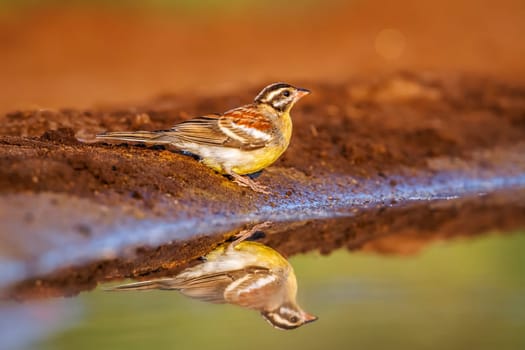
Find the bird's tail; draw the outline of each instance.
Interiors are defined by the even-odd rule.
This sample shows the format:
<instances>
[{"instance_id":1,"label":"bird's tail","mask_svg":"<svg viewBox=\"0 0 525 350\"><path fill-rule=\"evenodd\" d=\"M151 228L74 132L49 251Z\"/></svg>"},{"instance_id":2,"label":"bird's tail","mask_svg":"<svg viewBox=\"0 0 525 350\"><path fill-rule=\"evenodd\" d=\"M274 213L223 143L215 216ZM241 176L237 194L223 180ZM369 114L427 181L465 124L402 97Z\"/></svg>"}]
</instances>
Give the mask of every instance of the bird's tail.
<instances>
[{"instance_id":1,"label":"bird's tail","mask_svg":"<svg viewBox=\"0 0 525 350\"><path fill-rule=\"evenodd\" d=\"M115 140L135 142L139 142L157 144L163 144L174 143L176 139L173 135L167 132L159 131L137 131L131 132L108 132L96 135L96 138L100 140Z\"/></svg>"},{"instance_id":2,"label":"bird's tail","mask_svg":"<svg viewBox=\"0 0 525 350\"><path fill-rule=\"evenodd\" d=\"M150 290L154 289L163 290L176 290L180 289L177 284L175 279L171 278L160 279L152 280L137 282L126 284L116 286L105 289L107 291L120 291L143 290Z\"/></svg>"}]
</instances>

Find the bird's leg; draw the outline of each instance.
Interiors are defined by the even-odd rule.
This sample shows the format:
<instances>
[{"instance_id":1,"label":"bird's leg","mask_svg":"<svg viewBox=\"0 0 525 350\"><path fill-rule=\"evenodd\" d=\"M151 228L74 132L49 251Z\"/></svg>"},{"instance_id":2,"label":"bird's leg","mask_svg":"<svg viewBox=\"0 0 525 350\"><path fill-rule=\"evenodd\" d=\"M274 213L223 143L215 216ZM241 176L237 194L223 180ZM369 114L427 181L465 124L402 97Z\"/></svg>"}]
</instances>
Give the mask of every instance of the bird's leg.
<instances>
[{"instance_id":1,"label":"bird's leg","mask_svg":"<svg viewBox=\"0 0 525 350\"><path fill-rule=\"evenodd\" d=\"M259 193L266 194L270 194L270 191L268 191L268 187L263 185L259 184L247 176L243 176L236 173L232 171L228 174L233 177L233 181L240 186L244 187L248 187L254 191Z\"/></svg>"},{"instance_id":2,"label":"bird's leg","mask_svg":"<svg viewBox=\"0 0 525 350\"><path fill-rule=\"evenodd\" d=\"M241 242L249 238L257 232L267 228L271 226L272 222L270 221L265 221L265 222L255 225L249 229L246 229L241 231L236 235L235 236L235 240L232 242L231 247L234 247Z\"/></svg>"}]
</instances>

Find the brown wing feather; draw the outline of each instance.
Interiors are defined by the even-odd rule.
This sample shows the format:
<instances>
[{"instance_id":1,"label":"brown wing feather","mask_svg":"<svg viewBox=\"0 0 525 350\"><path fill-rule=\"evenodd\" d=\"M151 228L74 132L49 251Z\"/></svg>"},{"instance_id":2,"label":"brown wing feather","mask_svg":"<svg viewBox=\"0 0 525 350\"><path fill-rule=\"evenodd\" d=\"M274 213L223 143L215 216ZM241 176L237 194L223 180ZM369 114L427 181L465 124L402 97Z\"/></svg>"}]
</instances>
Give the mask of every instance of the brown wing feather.
<instances>
[{"instance_id":1,"label":"brown wing feather","mask_svg":"<svg viewBox=\"0 0 525 350\"><path fill-rule=\"evenodd\" d=\"M247 296L243 291L247 289L249 282L244 280L256 281L254 280L266 276L270 276L269 270L264 268L256 267L250 267L245 269L228 271L191 278L183 280L177 283L178 290L185 295L200 300L215 303L232 303L254 308L265 305L264 300L258 300L258 298L265 295L269 290L253 293L253 297ZM241 292L236 297L234 293L228 292L228 287L240 279Z\"/></svg>"},{"instance_id":2,"label":"brown wing feather","mask_svg":"<svg viewBox=\"0 0 525 350\"><path fill-rule=\"evenodd\" d=\"M252 309L262 310L266 308L270 300L280 298L281 286L282 282L277 274L272 273L266 269L258 269L258 268L238 279L238 284L231 284L229 289L228 287L224 293L224 297L227 302Z\"/></svg>"},{"instance_id":3,"label":"brown wing feather","mask_svg":"<svg viewBox=\"0 0 525 350\"><path fill-rule=\"evenodd\" d=\"M181 293L189 297L203 301L215 303L223 303L227 302L224 297L224 292L227 286L231 284L233 280L232 276L225 273L219 273L217 274L204 276L187 280L181 281L178 288Z\"/></svg>"},{"instance_id":4,"label":"brown wing feather","mask_svg":"<svg viewBox=\"0 0 525 350\"><path fill-rule=\"evenodd\" d=\"M230 141L230 139L227 135L223 133L218 124L219 120L222 117L218 115L210 115L189 120L176 125L170 131L175 132L178 138L183 141L209 145L224 145Z\"/></svg>"},{"instance_id":5,"label":"brown wing feather","mask_svg":"<svg viewBox=\"0 0 525 350\"><path fill-rule=\"evenodd\" d=\"M107 289L108 291L153 290L177 290L187 296L204 301L216 303L225 303L224 295L224 291L229 284L235 279L235 273L239 274L242 272L238 271L230 275L224 272L220 273L196 277L187 279L178 277L170 278L164 278L137 282L121 285Z\"/></svg>"},{"instance_id":6,"label":"brown wing feather","mask_svg":"<svg viewBox=\"0 0 525 350\"><path fill-rule=\"evenodd\" d=\"M277 276L273 274L267 269L259 267L249 267L244 269L231 271L227 271L190 278L179 277L158 279L127 284L118 286L108 289L113 291L130 290L150 290L154 289L165 290L177 290L189 297L204 301L215 303L230 303L254 309L262 309L267 305L267 301L278 293L280 289L280 283ZM234 286L234 288L227 288L230 286Z\"/></svg>"},{"instance_id":7,"label":"brown wing feather","mask_svg":"<svg viewBox=\"0 0 525 350\"><path fill-rule=\"evenodd\" d=\"M229 121L230 120L237 125L242 126L251 127L255 127L259 130L263 131L268 132L273 128L273 124L271 122L266 116L255 109L250 105L236 108L225 113L223 117L228 117Z\"/></svg>"},{"instance_id":8,"label":"brown wing feather","mask_svg":"<svg viewBox=\"0 0 525 350\"><path fill-rule=\"evenodd\" d=\"M270 138L264 134L254 133L250 133L249 128L254 127L264 133L268 133L273 127L271 121L253 109L245 106L227 112L223 115L209 115L189 120L181 123L173 127L172 131L175 132L178 138L183 141L209 145L213 145L252 150L264 147Z\"/></svg>"},{"instance_id":9,"label":"brown wing feather","mask_svg":"<svg viewBox=\"0 0 525 350\"><path fill-rule=\"evenodd\" d=\"M229 301L225 299L224 293L227 287L233 282L246 274L245 270L235 270L233 271L224 271L219 273L200 276L192 278L178 278L176 283L178 291L189 297L204 301L215 303L225 303Z\"/></svg>"}]
</instances>

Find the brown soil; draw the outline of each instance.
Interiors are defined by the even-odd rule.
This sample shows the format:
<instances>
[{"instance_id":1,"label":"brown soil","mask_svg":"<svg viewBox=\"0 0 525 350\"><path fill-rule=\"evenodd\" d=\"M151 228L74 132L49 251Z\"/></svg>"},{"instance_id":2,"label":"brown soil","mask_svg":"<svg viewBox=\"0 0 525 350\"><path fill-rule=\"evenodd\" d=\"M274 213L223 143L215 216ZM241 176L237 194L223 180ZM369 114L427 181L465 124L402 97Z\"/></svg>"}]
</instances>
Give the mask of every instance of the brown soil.
<instances>
[{"instance_id":1,"label":"brown soil","mask_svg":"<svg viewBox=\"0 0 525 350\"><path fill-rule=\"evenodd\" d=\"M173 273L224 240L239 225L267 219L299 222L277 223L264 240L287 255L316 249L326 253L340 247L388 252L409 253L431 239L498 230L510 230L525 226L525 197L520 189L525 186L525 162L523 156L525 133L525 87L473 75L422 74L403 72L377 78L334 83L302 82L314 92L293 109L294 134L291 146L281 159L256 180L272 188L272 196L260 195L238 187L190 157L155 147L90 143L95 134L107 130L163 129L190 116L225 110L250 101L261 86L218 97L165 95L131 109L51 110L10 112L0 119L0 214L7 226L1 234L3 256L25 267L23 278L13 278L10 284L17 283L10 293L11 297L24 298L76 293L94 287L99 282L119 278ZM194 218L205 226L167 229L156 241L136 227L142 222L178 224ZM129 235L143 238L107 248L99 243L116 234L118 227L130 227ZM48 252L61 252L50 269ZM309 220L323 217L342 214L347 219ZM429 191L428 198L412 199L419 191ZM458 195L464 199L435 201L450 195ZM87 254L81 259L70 258L76 251ZM497 192L517 185L513 192ZM427 190L438 183L442 190ZM482 199L478 194L494 192Z\"/></svg>"},{"instance_id":2,"label":"brown soil","mask_svg":"<svg viewBox=\"0 0 525 350\"><path fill-rule=\"evenodd\" d=\"M525 89L520 86L472 76L454 76L446 78L428 74L397 73L372 81L357 80L339 84L302 83L314 92L294 108L294 139L289 149L275 165L297 170L307 176L339 173L364 177L376 176L377 172L406 167L428 167L428 157L465 157L474 150L514 145L523 141L525 125ZM143 186L148 190L159 190L175 195L183 192L187 182L191 181L197 184L212 181L223 184L224 178L202 167L198 173L194 169L195 163L189 158L158 147L146 148L125 145L84 144L76 139L93 142L95 134L109 130L147 130L164 129L189 117L225 110L251 101L261 86L229 96L212 98L185 96L163 96L129 110L45 110L7 113L0 127L0 134L15 138L3 137L1 143L18 147L4 147L3 158L10 161L1 170L17 176L4 177L3 189L9 191L23 189L65 191L83 196L91 196L98 190L110 188L118 192L132 192ZM17 173L16 153L29 151L40 157L45 155L56 162L64 162L74 152L79 152L74 161L68 160L60 181L49 183L36 181L26 174ZM126 173L142 173L141 178L125 177ZM76 189L69 187L78 182L78 176L82 176L81 186ZM156 158L155 167L149 162L152 156ZM189 167L193 177L186 176ZM21 159L26 167L27 157ZM106 167L109 160L113 167Z\"/></svg>"}]
</instances>

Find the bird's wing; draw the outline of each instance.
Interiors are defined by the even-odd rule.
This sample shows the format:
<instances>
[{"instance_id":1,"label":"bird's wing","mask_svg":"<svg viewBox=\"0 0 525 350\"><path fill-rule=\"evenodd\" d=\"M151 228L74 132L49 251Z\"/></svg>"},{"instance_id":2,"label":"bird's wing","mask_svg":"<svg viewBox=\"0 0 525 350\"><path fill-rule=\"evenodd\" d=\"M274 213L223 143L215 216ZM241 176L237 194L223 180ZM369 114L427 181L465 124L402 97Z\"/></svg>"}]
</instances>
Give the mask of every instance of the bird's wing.
<instances>
[{"instance_id":1,"label":"bird's wing","mask_svg":"<svg viewBox=\"0 0 525 350\"><path fill-rule=\"evenodd\" d=\"M253 108L244 106L226 112L219 120L218 124L224 134L228 135L231 139L241 143L243 149L255 149L263 147L273 138L272 132L273 128L272 122L263 114Z\"/></svg>"},{"instance_id":2,"label":"bird's wing","mask_svg":"<svg viewBox=\"0 0 525 350\"><path fill-rule=\"evenodd\" d=\"M265 308L269 300L279 296L277 295L281 290L281 286L278 275L270 272L268 269L260 267L248 267L243 269L230 271L223 271L213 274L208 274L191 278L183 278L179 277L169 278L163 278L127 284L114 287L106 290L112 291L133 290L150 290L154 289L163 290L177 290L189 297L203 301L215 303L230 303L249 308L261 310Z\"/></svg>"},{"instance_id":3,"label":"bird's wing","mask_svg":"<svg viewBox=\"0 0 525 350\"><path fill-rule=\"evenodd\" d=\"M268 119L249 108L243 107L238 108L227 112L223 115L210 115L200 117L186 121L174 126L172 130L181 141L191 142L200 144L221 146L251 150L264 147L271 138L272 123Z\"/></svg>"},{"instance_id":4,"label":"bird's wing","mask_svg":"<svg viewBox=\"0 0 525 350\"><path fill-rule=\"evenodd\" d=\"M224 292L228 285L230 285L235 278L230 275L221 271L221 273L207 275L180 281L178 290L183 294L189 297L203 301L215 303L223 303L227 302L224 297Z\"/></svg>"},{"instance_id":5,"label":"bird's wing","mask_svg":"<svg viewBox=\"0 0 525 350\"><path fill-rule=\"evenodd\" d=\"M176 277L172 279L160 279L161 285L156 282L157 289L176 289L186 296L203 301L215 303L231 303L254 309L264 309L267 303L268 299L273 297L280 291L278 277L271 273L268 269L261 267L249 267L237 270L223 271L190 278L184 277Z\"/></svg>"},{"instance_id":6,"label":"bird's wing","mask_svg":"<svg viewBox=\"0 0 525 350\"><path fill-rule=\"evenodd\" d=\"M270 270L261 268L249 268L250 272L245 274L227 287L224 293L224 297L227 302L252 309L263 310L268 305L269 301L280 298L280 294L282 291L282 281L278 274L272 273Z\"/></svg>"},{"instance_id":7,"label":"bird's wing","mask_svg":"<svg viewBox=\"0 0 525 350\"><path fill-rule=\"evenodd\" d=\"M191 278L179 278L179 282L177 282L177 289L186 296L200 300L215 303L237 303L237 301L229 298L227 294L232 285L238 283L238 281L244 280L246 275L257 275L261 276L267 274L269 270L258 267L249 267L251 268L237 270L223 271L213 274L208 274Z\"/></svg>"},{"instance_id":8,"label":"bird's wing","mask_svg":"<svg viewBox=\"0 0 525 350\"><path fill-rule=\"evenodd\" d=\"M155 290L177 290L187 296L204 301L216 303L225 303L224 292L228 285L232 283L240 271L233 271L231 274L223 272L215 274L210 274L193 278L183 278L177 277L156 279L126 284L106 289L108 291Z\"/></svg>"},{"instance_id":9,"label":"bird's wing","mask_svg":"<svg viewBox=\"0 0 525 350\"><path fill-rule=\"evenodd\" d=\"M174 132L178 139L182 141L210 145L223 145L229 141L229 137L222 132L218 124L221 116L219 115L208 115L188 120L176 125L170 130L165 132L167 133Z\"/></svg>"}]
</instances>

